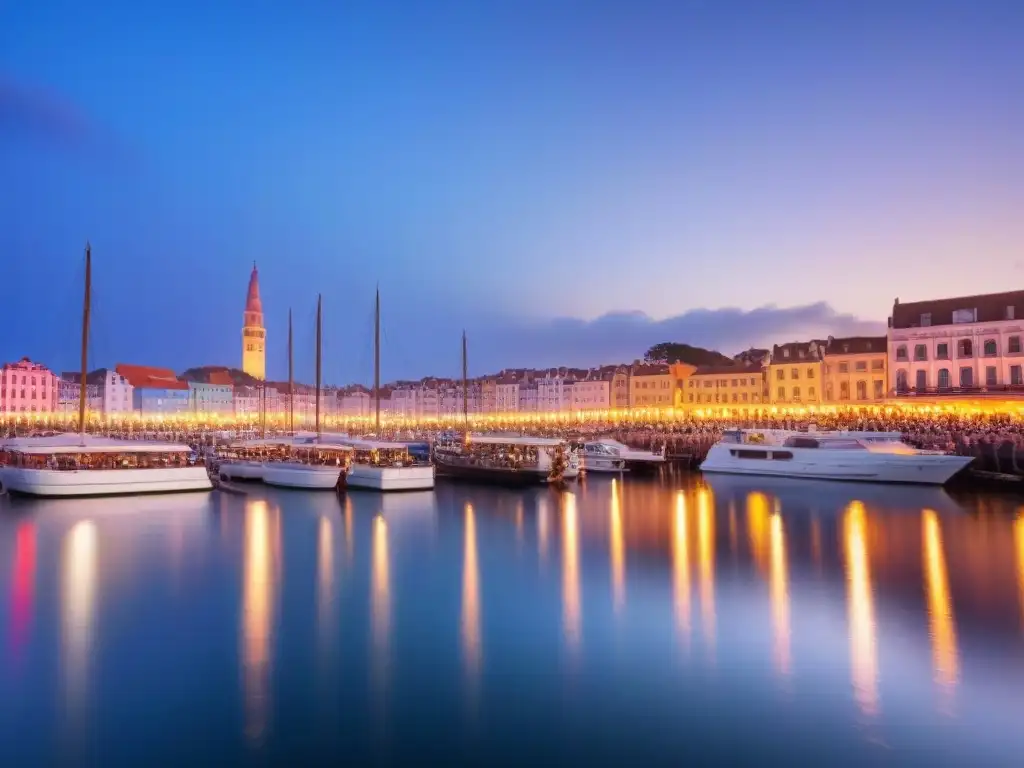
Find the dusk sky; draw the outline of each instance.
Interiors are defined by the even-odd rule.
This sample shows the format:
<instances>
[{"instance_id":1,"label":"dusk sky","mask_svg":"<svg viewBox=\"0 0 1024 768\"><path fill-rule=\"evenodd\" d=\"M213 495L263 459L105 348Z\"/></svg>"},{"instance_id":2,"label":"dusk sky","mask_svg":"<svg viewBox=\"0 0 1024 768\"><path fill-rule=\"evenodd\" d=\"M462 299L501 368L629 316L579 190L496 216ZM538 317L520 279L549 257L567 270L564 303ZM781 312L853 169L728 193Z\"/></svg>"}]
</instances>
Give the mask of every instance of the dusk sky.
<instances>
[{"instance_id":1,"label":"dusk sky","mask_svg":"<svg viewBox=\"0 0 1024 768\"><path fill-rule=\"evenodd\" d=\"M240 365L242 312L251 264L257 261L268 330L268 374L287 376L287 309L294 309L297 377L312 379L316 293L324 293L324 378L332 383L370 380L374 285L383 293L383 378L458 375L461 328L469 333L471 375L511 366L629 362L657 341L683 341L734 353L744 348L834 334L882 332L893 302L1014 289L1024 282L1024 1L877 0L821 2L531 0L288 2L33 1L0 5L0 246L5 314L0 360L28 355L60 371L78 367L84 243L93 242L95 295L92 366L129 362L182 369L199 364Z\"/></svg>"}]
</instances>

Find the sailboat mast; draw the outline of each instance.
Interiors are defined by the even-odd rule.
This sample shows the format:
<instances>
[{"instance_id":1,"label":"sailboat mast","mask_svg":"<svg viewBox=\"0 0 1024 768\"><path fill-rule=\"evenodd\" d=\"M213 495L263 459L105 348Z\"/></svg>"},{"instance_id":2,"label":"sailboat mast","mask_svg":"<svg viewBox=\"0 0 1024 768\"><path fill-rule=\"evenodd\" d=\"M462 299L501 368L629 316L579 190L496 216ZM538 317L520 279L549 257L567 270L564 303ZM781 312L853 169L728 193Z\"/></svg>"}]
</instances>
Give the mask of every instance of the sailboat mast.
<instances>
[{"instance_id":1,"label":"sailboat mast","mask_svg":"<svg viewBox=\"0 0 1024 768\"><path fill-rule=\"evenodd\" d=\"M375 346L374 369L374 390L375 412L375 434L379 439L380 435L380 304L379 287L376 292L375 315Z\"/></svg>"},{"instance_id":2,"label":"sailboat mast","mask_svg":"<svg viewBox=\"0 0 1024 768\"><path fill-rule=\"evenodd\" d=\"M85 253L85 276L81 352L81 370L79 416L79 431L84 437L85 427L87 397L88 340L89 336L91 305L91 245L87 242Z\"/></svg>"},{"instance_id":3,"label":"sailboat mast","mask_svg":"<svg viewBox=\"0 0 1024 768\"><path fill-rule=\"evenodd\" d=\"M315 380L315 395L316 399L315 408L315 420L317 437L320 435L320 402L321 374L322 308L322 297L318 295L317 315L316 324L316 357Z\"/></svg>"},{"instance_id":4,"label":"sailboat mast","mask_svg":"<svg viewBox=\"0 0 1024 768\"><path fill-rule=\"evenodd\" d=\"M293 343L292 320L292 312L289 308L288 345L288 367L289 385L288 389L289 399L288 425L290 433L294 433L294 404L293 393L294 389L293 376Z\"/></svg>"},{"instance_id":5,"label":"sailboat mast","mask_svg":"<svg viewBox=\"0 0 1024 768\"><path fill-rule=\"evenodd\" d=\"M465 330L463 331L462 342L462 375L463 405L464 419L468 430L468 376L467 353L467 342Z\"/></svg>"}]
</instances>

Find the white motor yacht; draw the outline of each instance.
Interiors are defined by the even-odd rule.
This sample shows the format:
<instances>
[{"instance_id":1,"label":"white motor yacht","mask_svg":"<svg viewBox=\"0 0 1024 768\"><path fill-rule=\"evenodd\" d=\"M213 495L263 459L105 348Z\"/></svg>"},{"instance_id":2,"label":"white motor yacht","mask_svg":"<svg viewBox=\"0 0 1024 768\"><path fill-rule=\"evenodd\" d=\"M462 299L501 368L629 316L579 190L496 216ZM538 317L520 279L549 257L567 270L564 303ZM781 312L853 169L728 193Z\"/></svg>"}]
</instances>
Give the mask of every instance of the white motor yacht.
<instances>
[{"instance_id":1,"label":"white motor yacht","mask_svg":"<svg viewBox=\"0 0 1024 768\"><path fill-rule=\"evenodd\" d=\"M351 461L352 451L351 446L325 442L316 442L290 446L288 460L269 462L265 465L262 479L266 484L286 488L314 490L332 490L338 488L340 478L344 475Z\"/></svg>"},{"instance_id":2,"label":"white motor yacht","mask_svg":"<svg viewBox=\"0 0 1024 768\"><path fill-rule=\"evenodd\" d=\"M382 491L419 491L433 489L435 484L435 468L428 462L416 460L409 452L409 445L405 443L349 438L343 441L352 451L352 460L344 480L346 487Z\"/></svg>"},{"instance_id":3,"label":"white motor yacht","mask_svg":"<svg viewBox=\"0 0 1024 768\"><path fill-rule=\"evenodd\" d=\"M239 441L217 451L218 461L218 475L223 480L263 480L266 467L270 464L289 459L289 449L298 439L290 437L282 437Z\"/></svg>"},{"instance_id":4,"label":"white motor yacht","mask_svg":"<svg viewBox=\"0 0 1024 768\"><path fill-rule=\"evenodd\" d=\"M582 457L583 469L589 473L621 473L626 471L626 461L612 447L601 441L583 443Z\"/></svg>"},{"instance_id":5,"label":"white motor yacht","mask_svg":"<svg viewBox=\"0 0 1024 768\"><path fill-rule=\"evenodd\" d=\"M711 448L701 467L702 472L889 483L907 483L943 485L971 462L972 458L916 449L903 443L900 433L861 432L793 432L782 430L736 430L725 431L720 441Z\"/></svg>"},{"instance_id":6,"label":"white motor yacht","mask_svg":"<svg viewBox=\"0 0 1024 768\"><path fill-rule=\"evenodd\" d=\"M0 489L18 494L57 497L114 495L210 490L213 485L204 464L197 462L189 445L105 438L79 434L61 434L45 437L14 438L0 443Z\"/></svg>"},{"instance_id":7,"label":"white motor yacht","mask_svg":"<svg viewBox=\"0 0 1024 768\"><path fill-rule=\"evenodd\" d=\"M638 473L650 473L656 471L666 463L665 450L657 452L633 449L622 443L610 438L602 438L589 445L602 445L623 460L625 469Z\"/></svg>"}]
</instances>

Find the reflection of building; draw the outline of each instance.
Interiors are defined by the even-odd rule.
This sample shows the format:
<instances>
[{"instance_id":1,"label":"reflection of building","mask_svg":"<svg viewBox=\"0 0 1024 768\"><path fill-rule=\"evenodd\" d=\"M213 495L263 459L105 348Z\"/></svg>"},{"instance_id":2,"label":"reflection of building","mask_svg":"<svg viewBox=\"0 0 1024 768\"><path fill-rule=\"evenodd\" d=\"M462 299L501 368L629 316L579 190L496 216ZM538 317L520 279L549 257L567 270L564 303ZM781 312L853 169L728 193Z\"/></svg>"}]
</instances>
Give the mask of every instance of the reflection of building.
<instances>
[{"instance_id":1,"label":"reflection of building","mask_svg":"<svg viewBox=\"0 0 1024 768\"><path fill-rule=\"evenodd\" d=\"M1024 336L1024 291L900 304L897 298L889 319L888 346L889 387L898 394L911 391L942 390L958 387L987 387L1024 386L1022 340Z\"/></svg>"},{"instance_id":2,"label":"reflection of building","mask_svg":"<svg viewBox=\"0 0 1024 768\"><path fill-rule=\"evenodd\" d=\"M887 354L886 337L871 337L829 338L824 353L824 398L826 402L842 404L872 402L884 400L886 385L886 362Z\"/></svg>"},{"instance_id":3,"label":"reflection of building","mask_svg":"<svg viewBox=\"0 0 1024 768\"><path fill-rule=\"evenodd\" d=\"M242 368L244 372L256 378L261 380L266 378L265 362L265 329L258 283L258 274L255 262L250 278L244 315Z\"/></svg>"},{"instance_id":4,"label":"reflection of building","mask_svg":"<svg viewBox=\"0 0 1024 768\"><path fill-rule=\"evenodd\" d=\"M825 344L820 341L775 345L768 364L767 389L771 404L783 404L804 405L821 403L822 393L822 361Z\"/></svg>"},{"instance_id":5,"label":"reflection of building","mask_svg":"<svg viewBox=\"0 0 1024 768\"><path fill-rule=\"evenodd\" d=\"M33 363L29 358L25 357L18 362L5 364L0 372L0 413L50 413L57 410L60 391L58 377L44 365Z\"/></svg>"}]
</instances>

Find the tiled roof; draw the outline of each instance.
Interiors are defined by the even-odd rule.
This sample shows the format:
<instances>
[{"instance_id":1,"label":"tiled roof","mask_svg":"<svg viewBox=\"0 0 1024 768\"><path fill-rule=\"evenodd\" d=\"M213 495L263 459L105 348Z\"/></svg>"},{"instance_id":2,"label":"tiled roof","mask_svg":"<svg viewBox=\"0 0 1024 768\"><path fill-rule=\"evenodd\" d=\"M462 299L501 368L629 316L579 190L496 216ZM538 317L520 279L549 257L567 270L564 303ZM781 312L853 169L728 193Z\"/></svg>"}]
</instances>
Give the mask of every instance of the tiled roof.
<instances>
[{"instance_id":1,"label":"tiled roof","mask_svg":"<svg viewBox=\"0 0 1024 768\"><path fill-rule=\"evenodd\" d=\"M219 385L223 386L226 385L231 386L234 382L229 372L225 370L223 371L214 371L210 373L209 379L209 383L213 385Z\"/></svg>"},{"instance_id":2,"label":"tiled roof","mask_svg":"<svg viewBox=\"0 0 1024 768\"><path fill-rule=\"evenodd\" d=\"M857 354L868 354L887 353L887 336L881 336L877 337L858 337L830 338L825 350L825 356Z\"/></svg>"},{"instance_id":3,"label":"tiled roof","mask_svg":"<svg viewBox=\"0 0 1024 768\"><path fill-rule=\"evenodd\" d=\"M115 371L121 375L133 386L137 388L153 388L179 390L187 390L189 386L186 382L179 380L172 370L159 368L126 364L118 364Z\"/></svg>"},{"instance_id":4,"label":"tiled roof","mask_svg":"<svg viewBox=\"0 0 1024 768\"><path fill-rule=\"evenodd\" d=\"M772 355L772 362L776 364L786 362L786 363L798 360L816 360L820 359L818 352L820 344L823 346L823 342L815 340L810 342L792 342L773 346ZM785 354L788 350L788 356ZM803 357L800 356L802 351Z\"/></svg>"},{"instance_id":5,"label":"tiled roof","mask_svg":"<svg viewBox=\"0 0 1024 768\"><path fill-rule=\"evenodd\" d=\"M667 375L670 371L669 366L665 364L656 363L654 364L637 364L632 366L631 374L634 376L646 376Z\"/></svg>"},{"instance_id":6,"label":"tiled roof","mask_svg":"<svg viewBox=\"0 0 1024 768\"><path fill-rule=\"evenodd\" d=\"M728 375L735 376L740 375L744 376L755 375L761 375L763 368L759 365L748 365L750 366L739 365L729 366L724 365L720 366L699 366L691 376L714 375Z\"/></svg>"},{"instance_id":7,"label":"tiled roof","mask_svg":"<svg viewBox=\"0 0 1024 768\"><path fill-rule=\"evenodd\" d=\"M921 316L925 314L930 315L930 326L953 325L953 313L957 310L974 310L976 314L976 322L986 323L1009 319L1024 319L1024 291L1010 292L941 299L937 300L903 303L896 301L891 319L893 328L909 328L921 326ZM1007 307L1013 307L1013 318L1007 317Z\"/></svg>"}]
</instances>

